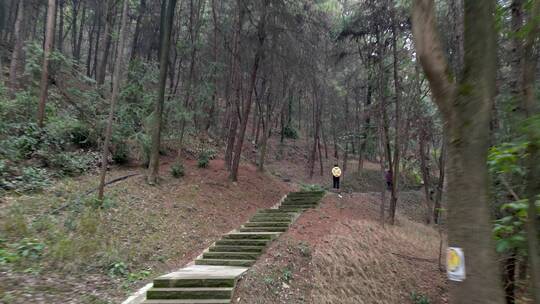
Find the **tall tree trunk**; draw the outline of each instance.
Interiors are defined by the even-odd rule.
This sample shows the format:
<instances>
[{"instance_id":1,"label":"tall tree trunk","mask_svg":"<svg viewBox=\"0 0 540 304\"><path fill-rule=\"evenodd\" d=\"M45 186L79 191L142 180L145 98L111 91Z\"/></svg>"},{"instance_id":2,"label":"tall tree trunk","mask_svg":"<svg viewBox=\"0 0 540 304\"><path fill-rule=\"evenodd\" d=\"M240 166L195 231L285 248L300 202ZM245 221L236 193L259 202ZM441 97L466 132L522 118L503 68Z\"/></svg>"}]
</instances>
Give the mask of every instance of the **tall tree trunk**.
<instances>
[{"instance_id":1,"label":"tall tree trunk","mask_svg":"<svg viewBox=\"0 0 540 304\"><path fill-rule=\"evenodd\" d=\"M84 28L85 23L86 19L86 5L83 4L82 12L79 31L78 30L78 35L74 51L73 49L74 55L74 60L79 61L81 56L81 52ZM92 45L90 42L89 45L89 51L92 47ZM76 26L76 24L73 25Z\"/></svg>"},{"instance_id":2,"label":"tall tree trunk","mask_svg":"<svg viewBox=\"0 0 540 304\"><path fill-rule=\"evenodd\" d=\"M96 13L93 20L92 26L89 30L88 35L89 39L88 46L88 52L86 62L86 73L87 77L91 77L92 75L91 65L92 61L92 55L94 48L94 35L96 26L100 26L97 24L99 19ZM98 40L97 37L96 40Z\"/></svg>"},{"instance_id":3,"label":"tall tree trunk","mask_svg":"<svg viewBox=\"0 0 540 304\"><path fill-rule=\"evenodd\" d=\"M17 89L18 84L17 81L17 71L19 67L19 61L21 60L21 56L23 45L22 32L22 25L24 10L24 0L19 0L15 25L14 29L15 41L14 49L13 49L10 67L9 76L9 83L12 94L14 94Z\"/></svg>"},{"instance_id":4,"label":"tall tree trunk","mask_svg":"<svg viewBox=\"0 0 540 304\"><path fill-rule=\"evenodd\" d=\"M63 53L64 37L64 0L59 0L59 4L57 7L57 18L59 19L58 30L58 39L56 40L57 48L60 53Z\"/></svg>"},{"instance_id":5,"label":"tall tree trunk","mask_svg":"<svg viewBox=\"0 0 540 304\"><path fill-rule=\"evenodd\" d=\"M96 42L95 43L93 61L92 70L90 74L97 78L97 70L98 64L99 52L101 37L102 26L101 25L101 17L96 14L96 20L97 30L95 38ZM101 13L102 11L102 4L99 4L98 9Z\"/></svg>"},{"instance_id":6,"label":"tall tree trunk","mask_svg":"<svg viewBox=\"0 0 540 304\"><path fill-rule=\"evenodd\" d=\"M394 16L392 27L392 35L393 63L394 90L395 98L395 130L394 149L392 175L392 185L390 209L391 214L390 215L391 218L390 223L393 225L395 221L395 215L397 207L398 194L400 161L401 139L400 133L401 129L401 114L400 101L401 89L400 80L398 72L398 61L399 59L397 47L397 38L398 32L397 26L398 20L396 20L395 12L393 12Z\"/></svg>"},{"instance_id":7,"label":"tall tree trunk","mask_svg":"<svg viewBox=\"0 0 540 304\"><path fill-rule=\"evenodd\" d=\"M238 177L238 171L240 162L243 143L252 103L252 99L256 83L258 69L260 63L263 59L264 55L264 44L266 36L266 22L267 8L270 4L270 0L264 0L263 5L261 19L258 25L258 48L256 52L252 69L249 89L247 98L240 121L241 123L238 135L238 139L234 151L234 155L230 175L231 180L237 181Z\"/></svg>"},{"instance_id":8,"label":"tall tree trunk","mask_svg":"<svg viewBox=\"0 0 540 304\"><path fill-rule=\"evenodd\" d=\"M213 69L212 73L213 87L211 102L209 109L208 117L205 129L207 133L212 125L215 125L216 121L216 107L218 95L218 71L217 67L218 63L218 36L219 26L218 21L216 0L212 0L211 7L212 14L213 32Z\"/></svg>"},{"instance_id":9,"label":"tall tree trunk","mask_svg":"<svg viewBox=\"0 0 540 304\"><path fill-rule=\"evenodd\" d=\"M262 110L260 116L261 117L262 127L263 131L259 161L258 166L258 171L264 171L264 164L267 152L268 140L271 135L271 124L272 126L271 117L271 111L272 111L270 103L271 103L270 98L271 94L267 94L266 113L263 114Z\"/></svg>"},{"instance_id":10,"label":"tall tree trunk","mask_svg":"<svg viewBox=\"0 0 540 304\"><path fill-rule=\"evenodd\" d=\"M170 41L173 21L176 5L176 0L168 0L168 5L161 13L162 19L164 19L161 37L160 66L159 85L158 98L156 99L153 118L152 143L148 174L148 183L155 184L158 182L159 172L159 153L161 141L162 117L165 95L166 83L168 64L168 60L170 48Z\"/></svg>"},{"instance_id":11,"label":"tall tree trunk","mask_svg":"<svg viewBox=\"0 0 540 304\"><path fill-rule=\"evenodd\" d=\"M314 168L316 160L317 145L318 141L319 131L320 126L318 117L319 117L320 106L319 103L320 102L316 92L317 90L316 84L314 79L313 84L313 126L314 130L313 135L313 144L309 161L309 174L310 178L313 178L314 172Z\"/></svg>"},{"instance_id":12,"label":"tall tree trunk","mask_svg":"<svg viewBox=\"0 0 540 304\"><path fill-rule=\"evenodd\" d=\"M527 134L529 142L527 149L528 158L527 162L526 193L528 201L528 218L526 224L528 251L528 257L530 268L530 279L531 283L530 290L535 303L540 303L540 244L539 240L540 226L540 219L537 212L536 204L540 190L540 138L537 127L534 122L538 122L540 115L540 110L536 96L536 77L538 54L535 54L535 48L539 45L538 41L540 34L540 21L537 16L540 16L540 0L534 0L531 11L530 26L531 30L528 32L524 49L522 84L522 102L526 118L529 123L527 126Z\"/></svg>"},{"instance_id":13,"label":"tall tree trunk","mask_svg":"<svg viewBox=\"0 0 540 304\"><path fill-rule=\"evenodd\" d=\"M43 64L40 85L40 96L38 112L37 120L39 128L43 128L44 124L45 108L48 95L48 81L49 75L48 71L49 65L49 58L53 44L54 38L55 14L56 0L49 0L48 4L46 30L44 49Z\"/></svg>"},{"instance_id":14,"label":"tall tree trunk","mask_svg":"<svg viewBox=\"0 0 540 304\"><path fill-rule=\"evenodd\" d=\"M426 210L425 219L427 224L430 224L433 215L432 196L430 191L431 189L431 185L430 170L428 166L430 160L429 156L426 152L426 141L427 133L424 127L420 125L419 135L418 134L420 164L424 186L424 190L426 206ZM424 123L420 121L420 124Z\"/></svg>"},{"instance_id":15,"label":"tall tree trunk","mask_svg":"<svg viewBox=\"0 0 540 304\"><path fill-rule=\"evenodd\" d=\"M129 0L124 0L122 13L119 39L115 65L114 66L114 79L113 83L109 114L105 136L105 140L103 145L102 160L100 172L100 183L98 189L98 200L102 203L104 196L105 181L107 169L109 148L111 139L113 121L114 119L115 107L121 84L121 74L123 66L124 50L124 46L126 38L128 12Z\"/></svg>"},{"instance_id":16,"label":"tall tree trunk","mask_svg":"<svg viewBox=\"0 0 540 304\"><path fill-rule=\"evenodd\" d=\"M115 7L115 0L106 0L105 6L106 12L105 23L105 27L102 40L103 41L101 50L97 64L96 71L96 81L99 86L103 85L105 80L108 60L111 46L113 27L114 29L113 18L113 11Z\"/></svg>"},{"instance_id":17,"label":"tall tree trunk","mask_svg":"<svg viewBox=\"0 0 540 304\"><path fill-rule=\"evenodd\" d=\"M227 126L229 131L228 132L226 149L224 159L226 168L230 171L232 167L233 151L235 146L239 115L239 109L242 102L241 86L242 78L241 73L240 48L241 36L244 14L244 9L242 0L237 0L237 10L236 27L234 36L232 60L231 82L234 92L234 102L227 101L229 105L228 110L228 118L229 122Z\"/></svg>"},{"instance_id":18,"label":"tall tree trunk","mask_svg":"<svg viewBox=\"0 0 540 304\"><path fill-rule=\"evenodd\" d=\"M371 81L372 81L370 76L368 79L365 108L364 113L366 117L365 117L362 135L360 147L359 158L359 170L363 169L363 156L366 150L369 134L369 130L371 123L371 109L372 93L373 89Z\"/></svg>"},{"instance_id":19,"label":"tall tree trunk","mask_svg":"<svg viewBox=\"0 0 540 304\"><path fill-rule=\"evenodd\" d=\"M415 0L413 7L413 33L418 57L428 79L434 99L443 115L447 134L448 154L448 182L447 186L448 216L448 238L449 246L462 248L465 256L466 279L460 282L451 281L450 286L450 302L464 304L480 303L499 304L504 303L504 299L498 266L496 262L490 213L490 200L488 191L487 154L489 139L492 103L494 98L496 57L495 34L495 1L465 0L465 57L462 77L451 77L436 28L436 18L433 0ZM456 78L461 79L459 86L454 82Z\"/></svg>"},{"instance_id":20,"label":"tall tree trunk","mask_svg":"<svg viewBox=\"0 0 540 304\"><path fill-rule=\"evenodd\" d=\"M133 60L138 56L139 52L139 46L140 42L139 40L143 16L146 10L146 0L140 0L136 22L133 40L132 42L131 53L131 60Z\"/></svg>"}]
</instances>

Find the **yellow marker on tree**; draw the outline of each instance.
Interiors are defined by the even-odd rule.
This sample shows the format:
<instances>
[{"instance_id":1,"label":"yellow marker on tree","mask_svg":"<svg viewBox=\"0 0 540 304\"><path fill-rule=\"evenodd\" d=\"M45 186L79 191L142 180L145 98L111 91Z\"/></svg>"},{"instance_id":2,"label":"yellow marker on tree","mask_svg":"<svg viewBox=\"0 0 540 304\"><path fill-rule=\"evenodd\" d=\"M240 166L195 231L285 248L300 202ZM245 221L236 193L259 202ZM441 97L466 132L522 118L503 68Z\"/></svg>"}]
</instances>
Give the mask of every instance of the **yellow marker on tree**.
<instances>
[{"instance_id":1,"label":"yellow marker on tree","mask_svg":"<svg viewBox=\"0 0 540 304\"><path fill-rule=\"evenodd\" d=\"M466 279L465 264L464 253L462 249L457 247L449 247L447 251L447 272L449 280L454 281L462 281Z\"/></svg>"}]
</instances>

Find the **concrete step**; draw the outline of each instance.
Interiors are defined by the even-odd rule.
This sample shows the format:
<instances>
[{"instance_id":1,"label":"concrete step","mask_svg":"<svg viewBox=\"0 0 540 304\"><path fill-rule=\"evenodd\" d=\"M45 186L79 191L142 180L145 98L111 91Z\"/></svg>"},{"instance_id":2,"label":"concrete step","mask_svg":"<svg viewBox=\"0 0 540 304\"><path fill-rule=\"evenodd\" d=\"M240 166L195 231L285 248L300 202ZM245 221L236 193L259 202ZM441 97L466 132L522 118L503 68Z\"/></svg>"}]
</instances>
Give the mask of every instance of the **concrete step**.
<instances>
[{"instance_id":1,"label":"concrete step","mask_svg":"<svg viewBox=\"0 0 540 304\"><path fill-rule=\"evenodd\" d=\"M285 202L279 207L295 206L300 205L304 205L317 206L320 204L316 202L315 203L301 202ZM281 209L280 209L278 210L283 210Z\"/></svg>"},{"instance_id":2,"label":"concrete step","mask_svg":"<svg viewBox=\"0 0 540 304\"><path fill-rule=\"evenodd\" d=\"M295 216L298 214L294 213L287 212L284 212L280 213L257 213L252 217L261 218L277 219L284 220L282 219L288 220L292 220L297 217Z\"/></svg>"},{"instance_id":3,"label":"concrete step","mask_svg":"<svg viewBox=\"0 0 540 304\"><path fill-rule=\"evenodd\" d=\"M248 267L252 266L255 262L255 260L232 260L210 259L198 259L194 261L196 265L210 265L229 266L244 267Z\"/></svg>"},{"instance_id":4,"label":"concrete step","mask_svg":"<svg viewBox=\"0 0 540 304\"><path fill-rule=\"evenodd\" d=\"M286 200L282 202L281 206L286 205L303 204L317 204L320 202L317 200Z\"/></svg>"},{"instance_id":5,"label":"concrete step","mask_svg":"<svg viewBox=\"0 0 540 304\"><path fill-rule=\"evenodd\" d=\"M290 224L285 222L275 222L269 221L271 222L248 222L243 225L245 227L289 227Z\"/></svg>"},{"instance_id":6,"label":"concrete step","mask_svg":"<svg viewBox=\"0 0 540 304\"><path fill-rule=\"evenodd\" d=\"M253 216L261 217L276 218L287 218L289 219L296 218L294 217L298 214L286 212L280 211L282 212L268 213L257 213ZM279 210L278 208L277 210Z\"/></svg>"},{"instance_id":7,"label":"concrete step","mask_svg":"<svg viewBox=\"0 0 540 304\"><path fill-rule=\"evenodd\" d=\"M236 260L256 260L261 254L262 253L252 252L206 252L204 253L203 254L203 259L212 259L231 260L229 259Z\"/></svg>"},{"instance_id":8,"label":"concrete step","mask_svg":"<svg viewBox=\"0 0 540 304\"><path fill-rule=\"evenodd\" d=\"M293 219L283 218L276 218L260 216L256 216L252 218L251 217L250 222L254 223L257 222L272 222L287 223L289 224L293 222Z\"/></svg>"},{"instance_id":9,"label":"concrete step","mask_svg":"<svg viewBox=\"0 0 540 304\"><path fill-rule=\"evenodd\" d=\"M223 239L215 242L215 245L220 246L259 246L264 248L270 240L264 239Z\"/></svg>"},{"instance_id":10,"label":"concrete step","mask_svg":"<svg viewBox=\"0 0 540 304\"><path fill-rule=\"evenodd\" d=\"M256 239L260 239L271 240L277 237L281 233L277 232L231 232L233 233L225 234L222 239L252 239L250 240Z\"/></svg>"},{"instance_id":11,"label":"concrete step","mask_svg":"<svg viewBox=\"0 0 540 304\"><path fill-rule=\"evenodd\" d=\"M325 191L298 191L296 192L292 192L287 195L288 196L323 196L325 193Z\"/></svg>"},{"instance_id":12,"label":"concrete step","mask_svg":"<svg viewBox=\"0 0 540 304\"><path fill-rule=\"evenodd\" d=\"M285 198L284 201L302 200L311 201L317 201L321 200L322 197L318 196L289 196Z\"/></svg>"},{"instance_id":13,"label":"concrete step","mask_svg":"<svg viewBox=\"0 0 540 304\"><path fill-rule=\"evenodd\" d=\"M141 304L230 304L232 300L228 299L204 299L200 300L192 299L183 300L178 299L174 300L146 300Z\"/></svg>"},{"instance_id":14,"label":"concrete step","mask_svg":"<svg viewBox=\"0 0 540 304\"><path fill-rule=\"evenodd\" d=\"M288 227L248 227L242 226L240 229L241 232L283 232L287 231Z\"/></svg>"},{"instance_id":15,"label":"concrete step","mask_svg":"<svg viewBox=\"0 0 540 304\"><path fill-rule=\"evenodd\" d=\"M162 278L158 278L153 281L153 288L183 288L212 287L234 287L235 282L235 278L213 278L209 277L207 278L191 278L173 279L175 278L168 279Z\"/></svg>"},{"instance_id":16,"label":"concrete step","mask_svg":"<svg viewBox=\"0 0 540 304\"><path fill-rule=\"evenodd\" d=\"M207 249L211 252L256 252L261 253L265 247L261 246L229 246L219 245L215 245Z\"/></svg>"},{"instance_id":17,"label":"concrete step","mask_svg":"<svg viewBox=\"0 0 540 304\"><path fill-rule=\"evenodd\" d=\"M319 205L317 204L297 204L293 205L284 205L280 206L280 210L281 208L289 210L300 209L304 209L315 208Z\"/></svg>"},{"instance_id":18,"label":"concrete step","mask_svg":"<svg viewBox=\"0 0 540 304\"><path fill-rule=\"evenodd\" d=\"M288 213L278 209L264 209L259 211L258 210L257 214L264 214L269 213L280 214L284 214ZM295 216L296 214L294 212L290 212L289 215Z\"/></svg>"},{"instance_id":19,"label":"concrete step","mask_svg":"<svg viewBox=\"0 0 540 304\"><path fill-rule=\"evenodd\" d=\"M283 207L282 211L283 210L292 211L299 213L300 213L306 210L306 208L299 208Z\"/></svg>"},{"instance_id":20,"label":"concrete step","mask_svg":"<svg viewBox=\"0 0 540 304\"><path fill-rule=\"evenodd\" d=\"M318 197L288 197L283 200L285 201L318 201L322 198Z\"/></svg>"},{"instance_id":21,"label":"concrete step","mask_svg":"<svg viewBox=\"0 0 540 304\"><path fill-rule=\"evenodd\" d=\"M192 300L199 299L230 299L232 295L233 289L232 287L208 288L203 287L199 288L152 288L148 290L146 295L148 300L157 299L155 300L172 299L188 299Z\"/></svg>"}]
</instances>

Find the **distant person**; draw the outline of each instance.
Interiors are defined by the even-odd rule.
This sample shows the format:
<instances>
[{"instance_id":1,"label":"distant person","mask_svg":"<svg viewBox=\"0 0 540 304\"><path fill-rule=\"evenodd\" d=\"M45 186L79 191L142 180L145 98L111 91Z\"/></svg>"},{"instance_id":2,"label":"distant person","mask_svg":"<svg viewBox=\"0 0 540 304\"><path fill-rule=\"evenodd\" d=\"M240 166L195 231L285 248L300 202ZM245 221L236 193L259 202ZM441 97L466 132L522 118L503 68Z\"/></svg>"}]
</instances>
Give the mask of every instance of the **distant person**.
<instances>
[{"instance_id":1,"label":"distant person","mask_svg":"<svg viewBox=\"0 0 540 304\"><path fill-rule=\"evenodd\" d=\"M389 170L387 170L385 174L385 178L387 186L387 190L391 191L393 186L392 176L392 172Z\"/></svg>"},{"instance_id":2,"label":"distant person","mask_svg":"<svg viewBox=\"0 0 540 304\"><path fill-rule=\"evenodd\" d=\"M332 169L333 183L333 188L335 189L339 189L340 187L340 177L342 173L340 168L339 167L336 163Z\"/></svg>"}]
</instances>

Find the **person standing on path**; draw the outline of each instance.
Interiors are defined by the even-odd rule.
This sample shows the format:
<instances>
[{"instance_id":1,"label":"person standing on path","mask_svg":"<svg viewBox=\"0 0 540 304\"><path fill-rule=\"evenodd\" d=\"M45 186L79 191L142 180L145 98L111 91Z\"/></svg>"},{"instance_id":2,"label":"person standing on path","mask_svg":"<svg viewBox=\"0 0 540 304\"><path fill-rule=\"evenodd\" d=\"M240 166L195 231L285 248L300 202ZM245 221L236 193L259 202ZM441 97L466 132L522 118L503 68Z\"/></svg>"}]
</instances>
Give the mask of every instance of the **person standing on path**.
<instances>
[{"instance_id":1,"label":"person standing on path","mask_svg":"<svg viewBox=\"0 0 540 304\"><path fill-rule=\"evenodd\" d=\"M340 182L341 170L338 165L336 163L332 169L333 183L333 188L335 189L339 189L340 187Z\"/></svg>"}]
</instances>

